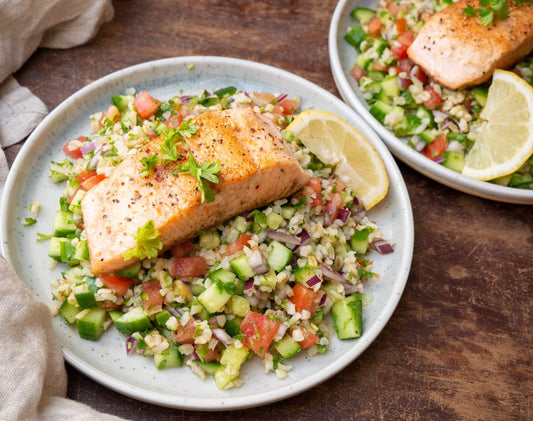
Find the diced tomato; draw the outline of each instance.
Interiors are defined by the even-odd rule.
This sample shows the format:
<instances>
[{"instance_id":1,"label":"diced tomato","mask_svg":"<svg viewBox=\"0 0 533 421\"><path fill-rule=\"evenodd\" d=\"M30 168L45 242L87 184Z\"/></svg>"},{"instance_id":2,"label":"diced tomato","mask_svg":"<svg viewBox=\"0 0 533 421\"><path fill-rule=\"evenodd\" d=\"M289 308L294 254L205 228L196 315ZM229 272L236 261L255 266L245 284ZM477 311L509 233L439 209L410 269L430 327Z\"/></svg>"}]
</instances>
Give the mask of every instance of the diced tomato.
<instances>
[{"instance_id":1,"label":"diced tomato","mask_svg":"<svg viewBox=\"0 0 533 421\"><path fill-rule=\"evenodd\" d=\"M178 257L173 259L171 265L170 271L173 276L181 278L198 277L205 275L207 271L207 264L206 259L202 256L190 256L188 257Z\"/></svg>"},{"instance_id":2,"label":"diced tomato","mask_svg":"<svg viewBox=\"0 0 533 421\"><path fill-rule=\"evenodd\" d=\"M257 354L261 356L265 355L268 350L273 339L276 335L280 326L278 322L262 314L252 311L250 311L246 316L241 323L241 330L245 338L243 342L243 345Z\"/></svg>"},{"instance_id":3,"label":"diced tomato","mask_svg":"<svg viewBox=\"0 0 533 421\"><path fill-rule=\"evenodd\" d=\"M395 0L392 0L387 3L386 8L393 16L397 16L398 13L400 9L400 7Z\"/></svg>"},{"instance_id":4,"label":"diced tomato","mask_svg":"<svg viewBox=\"0 0 533 421\"><path fill-rule=\"evenodd\" d=\"M117 296L123 297L130 287L135 284L135 280L116 276L108 276L106 277L101 277L103 284L108 288L113 290Z\"/></svg>"},{"instance_id":5,"label":"diced tomato","mask_svg":"<svg viewBox=\"0 0 533 421\"><path fill-rule=\"evenodd\" d=\"M76 195L79 189L80 188L76 189L74 193L66 200L67 205L68 204L72 203L72 201Z\"/></svg>"},{"instance_id":6,"label":"diced tomato","mask_svg":"<svg viewBox=\"0 0 533 421\"><path fill-rule=\"evenodd\" d=\"M216 349L208 349L208 350L203 358L203 361L208 362L212 362L221 360L220 359L221 355L219 350L215 348Z\"/></svg>"},{"instance_id":7,"label":"diced tomato","mask_svg":"<svg viewBox=\"0 0 533 421\"><path fill-rule=\"evenodd\" d=\"M194 244L190 241L186 240L174 246L171 250L172 256L178 258L187 256L193 249L194 248Z\"/></svg>"},{"instance_id":8,"label":"diced tomato","mask_svg":"<svg viewBox=\"0 0 533 421\"><path fill-rule=\"evenodd\" d=\"M338 192L333 194L331 198L326 205L325 209L324 218L324 226L330 226L337 218L338 212L342 205L343 201L341 196Z\"/></svg>"},{"instance_id":9,"label":"diced tomato","mask_svg":"<svg viewBox=\"0 0 533 421\"><path fill-rule=\"evenodd\" d=\"M315 313L316 307L320 301L322 294L304 286L302 284L296 283L293 289L293 295L289 299L295 306L296 312L300 313L305 309L313 315Z\"/></svg>"},{"instance_id":10,"label":"diced tomato","mask_svg":"<svg viewBox=\"0 0 533 421\"><path fill-rule=\"evenodd\" d=\"M175 342L182 344L194 344L194 335L196 331L196 326L193 319L189 318L188 322L183 326L178 320L178 326L177 330L173 331L173 338Z\"/></svg>"},{"instance_id":11,"label":"diced tomato","mask_svg":"<svg viewBox=\"0 0 533 421\"><path fill-rule=\"evenodd\" d=\"M257 100L265 105L267 104L271 104L275 103L275 101L276 97L272 93L266 92L260 92L254 91L253 93L253 97Z\"/></svg>"},{"instance_id":12,"label":"diced tomato","mask_svg":"<svg viewBox=\"0 0 533 421\"><path fill-rule=\"evenodd\" d=\"M428 158L433 159L439 156L446 150L447 144L446 135L443 133L439 134L434 140L423 149L422 153Z\"/></svg>"},{"instance_id":13,"label":"diced tomato","mask_svg":"<svg viewBox=\"0 0 533 421\"><path fill-rule=\"evenodd\" d=\"M359 66L358 64L354 64L350 72L350 74L355 80L359 82L366 74L366 72L363 67Z\"/></svg>"},{"instance_id":14,"label":"diced tomato","mask_svg":"<svg viewBox=\"0 0 533 421\"><path fill-rule=\"evenodd\" d=\"M380 18L378 16L374 16L367 24L367 34L374 37L377 37L381 35L381 28L382 26Z\"/></svg>"},{"instance_id":15,"label":"diced tomato","mask_svg":"<svg viewBox=\"0 0 533 421\"><path fill-rule=\"evenodd\" d=\"M119 306L117 303L107 300L104 301L99 303L99 307L104 310L106 310L108 311L117 309Z\"/></svg>"},{"instance_id":16,"label":"diced tomato","mask_svg":"<svg viewBox=\"0 0 533 421\"><path fill-rule=\"evenodd\" d=\"M414 31L410 30L406 30L406 31L399 35L397 39L392 43L391 48L391 52L395 55L400 59L407 57L407 50L414 40Z\"/></svg>"},{"instance_id":17,"label":"diced tomato","mask_svg":"<svg viewBox=\"0 0 533 421\"><path fill-rule=\"evenodd\" d=\"M90 178L96 175L96 171L92 170L93 171L83 170L81 172L76 175L76 179L81 183Z\"/></svg>"},{"instance_id":18,"label":"diced tomato","mask_svg":"<svg viewBox=\"0 0 533 421\"><path fill-rule=\"evenodd\" d=\"M83 155L82 151L81 150L81 146L71 149L70 146L71 141L68 141L63 147L63 152L67 155L74 159L78 159L82 157ZM76 140L82 142L83 142L88 138L84 136L79 136L79 137L74 140Z\"/></svg>"},{"instance_id":19,"label":"diced tomato","mask_svg":"<svg viewBox=\"0 0 533 421\"><path fill-rule=\"evenodd\" d=\"M106 178L105 174L98 174L96 175L91 177L87 179L83 182L81 184L81 188L84 190L88 191L93 187L102 181Z\"/></svg>"},{"instance_id":20,"label":"diced tomato","mask_svg":"<svg viewBox=\"0 0 533 421\"><path fill-rule=\"evenodd\" d=\"M407 24L407 20L405 18L401 18L396 20L396 27L398 34L401 34L405 32L408 28Z\"/></svg>"},{"instance_id":21,"label":"diced tomato","mask_svg":"<svg viewBox=\"0 0 533 421\"><path fill-rule=\"evenodd\" d=\"M441 97L435 90L431 85L428 85L423 89L430 94L430 98L428 100L424 101L424 105L429 109L433 109L437 107L443 103L441 102L443 102Z\"/></svg>"},{"instance_id":22,"label":"diced tomato","mask_svg":"<svg viewBox=\"0 0 533 421\"><path fill-rule=\"evenodd\" d=\"M183 116L180 114L173 114L169 116L165 122L165 124L169 127L177 129L179 127L183 120Z\"/></svg>"},{"instance_id":23,"label":"diced tomato","mask_svg":"<svg viewBox=\"0 0 533 421\"><path fill-rule=\"evenodd\" d=\"M423 70L418 66L416 66L411 70L411 74L423 84L427 81L427 76Z\"/></svg>"},{"instance_id":24,"label":"diced tomato","mask_svg":"<svg viewBox=\"0 0 533 421\"><path fill-rule=\"evenodd\" d=\"M389 66L387 66L377 61L373 63L372 63L371 67L372 69L384 72L387 72L389 68Z\"/></svg>"},{"instance_id":25,"label":"diced tomato","mask_svg":"<svg viewBox=\"0 0 533 421\"><path fill-rule=\"evenodd\" d=\"M240 251L245 247L243 246L248 246L249 242L252 238L252 234L241 234L238 238L227 246L224 255L227 256L234 254L239 251Z\"/></svg>"},{"instance_id":26,"label":"diced tomato","mask_svg":"<svg viewBox=\"0 0 533 421\"><path fill-rule=\"evenodd\" d=\"M142 284L142 295L143 307L145 311L155 312L161 310L163 302L163 297L160 292L161 286L159 281L149 281Z\"/></svg>"},{"instance_id":27,"label":"diced tomato","mask_svg":"<svg viewBox=\"0 0 533 421\"><path fill-rule=\"evenodd\" d=\"M145 119L149 117L155 113L161 101L158 100L150 96L146 91L142 91L135 97L134 102L134 106L138 113L141 118Z\"/></svg>"},{"instance_id":28,"label":"diced tomato","mask_svg":"<svg viewBox=\"0 0 533 421\"><path fill-rule=\"evenodd\" d=\"M311 198L313 206L318 206L322 204L321 189L321 179L313 176L310 180L308 185L304 187L303 192L305 195Z\"/></svg>"},{"instance_id":29,"label":"diced tomato","mask_svg":"<svg viewBox=\"0 0 533 421\"><path fill-rule=\"evenodd\" d=\"M300 104L300 100L298 99L292 99L287 97L283 99L277 104L283 109L283 113L287 115L291 115L295 113L299 108Z\"/></svg>"},{"instance_id":30,"label":"diced tomato","mask_svg":"<svg viewBox=\"0 0 533 421\"><path fill-rule=\"evenodd\" d=\"M298 342L303 349L305 349L309 348L318 342L319 339L317 335L316 335L308 329L305 328L301 326L295 325L291 327L291 332L293 332L297 330L301 332L304 338L303 340L299 341Z\"/></svg>"}]
</instances>

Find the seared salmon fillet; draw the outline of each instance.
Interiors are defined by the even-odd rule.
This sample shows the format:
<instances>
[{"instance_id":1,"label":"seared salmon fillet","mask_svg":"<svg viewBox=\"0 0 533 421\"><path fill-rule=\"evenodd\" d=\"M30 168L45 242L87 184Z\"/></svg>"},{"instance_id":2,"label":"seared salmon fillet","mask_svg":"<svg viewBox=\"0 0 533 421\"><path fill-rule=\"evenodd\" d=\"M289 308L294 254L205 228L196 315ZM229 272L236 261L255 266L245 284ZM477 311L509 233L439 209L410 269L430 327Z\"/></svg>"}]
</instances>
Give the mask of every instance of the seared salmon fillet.
<instances>
[{"instance_id":1,"label":"seared salmon fillet","mask_svg":"<svg viewBox=\"0 0 533 421\"><path fill-rule=\"evenodd\" d=\"M124 260L123 253L135 248L137 229L151 220L160 233L164 251L179 242L194 236L200 230L215 226L233 216L264 205L292 194L308 183L309 177L301 167L282 137L278 128L262 116L247 108L208 112L194 118L198 131L177 148L181 158L166 165L158 164L144 178L141 174L144 169L140 159L158 154L163 139L157 138L140 148L136 154L127 156L114 170L110 176L87 192L82 202L83 219L89 248L92 271L98 275L109 275L133 263L135 259ZM202 201L196 178L189 174L175 170L188 159L190 150L198 164L219 161L221 169L218 184L210 184L216 196L213 202Z\"/></svg>"},{"instance_id":2,"label":"seared salmon fillet","mask_svg":"<svg viewBox=\"0 0 533 421\"><path fill-rule=\"evenodd\" d=\"M467 86L479 84L488 80L496 68L508 68L533 50L533 4L524 4L520 7L513 1L509 1L509 16L505 19L494 19L493 26L484 26L478 16L465 16L463 9L470 5L474 8L480 8L479 0L460 0L430 17L421 29L407 52L410 59L418 65L437 82L451 89L460 89Z\"/></svg>"}]
</instances>

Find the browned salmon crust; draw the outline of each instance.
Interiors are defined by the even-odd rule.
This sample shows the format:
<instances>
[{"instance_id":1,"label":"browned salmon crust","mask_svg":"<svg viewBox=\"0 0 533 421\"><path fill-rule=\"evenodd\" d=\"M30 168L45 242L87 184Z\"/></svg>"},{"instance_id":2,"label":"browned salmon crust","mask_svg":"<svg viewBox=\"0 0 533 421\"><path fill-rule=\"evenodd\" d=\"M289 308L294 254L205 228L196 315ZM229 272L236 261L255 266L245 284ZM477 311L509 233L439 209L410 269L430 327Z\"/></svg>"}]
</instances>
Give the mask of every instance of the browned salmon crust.
<instances>
[{"instance_id":1,"label":"browned salmon crust","mask_svg":"<svg viewBox=\"0 0 533 421\"><path fill-rule=\"evenodd\" d=\"M309 177L301 167L276 127L262 116L248 108L203 113L194 119L199 128L197 134L188 139L180 151L183 159L165 165L157 165L146 178L141 176L142 169L141 158L158 153L162 139L155 139L140 149L138 153L128 156L116 167L111 176L90 190L82 200L82 212L89 249L92 272L98 275L110 275L132 263L135 259L124 261L122 254L136 247L136 230L150 220L154 221L156 229L160 232L164 250L179 242L194 236L200 230L215 226L233 216L290 195L308 183ZM211 185L215 193L215 201L201 203L201 196L196 179L186 173L171 174L179 165L187 160L188 155L187 148L192 151L197 163L219 161L221 166L220 183Z\"/></svg>"},{"instance_id":2,"label":"browned salmon crust","mask_svg":"<svg viewBox=\"0 0 533 421\"><path fill-rule=\"evenodd\" d=\"M437 82L451 89L457 89L482 83L488 80L496 68L504 69L510 67L533 50L533 5L524 4L520 7L513 1L509 2L509 16L505 19L494 19L493 26L484 26L478 16L466 17L463 10L468 4L475 8L480 8L479 0L461 0L433 15L423 26L408 50L408 56Z\"/></svg>"}]
</instances>

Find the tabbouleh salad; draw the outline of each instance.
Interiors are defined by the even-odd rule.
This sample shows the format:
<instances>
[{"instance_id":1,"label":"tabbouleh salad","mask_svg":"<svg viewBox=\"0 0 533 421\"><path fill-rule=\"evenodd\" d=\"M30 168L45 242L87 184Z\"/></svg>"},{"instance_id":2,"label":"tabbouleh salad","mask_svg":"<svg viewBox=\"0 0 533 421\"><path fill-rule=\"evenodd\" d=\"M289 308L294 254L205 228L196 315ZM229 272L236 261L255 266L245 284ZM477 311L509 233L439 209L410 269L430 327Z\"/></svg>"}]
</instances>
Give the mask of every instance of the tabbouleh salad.
<instances>
[{"instance_id":1,"label":"tabbouleh salad","mask_svg":"<svg viewBox=\"0 0 533 421\"><path fill-rule=\"evenodd\" d=\"M120 161L156 136L163 135L171 128L181 130L190 118L207 111L237 107L250 107L270 118L283 130L299 109L299 100L268 93L248 93L230 87L211 92L204 91L198 95L181 94L167 101L159 101L144 91L138 94L133 90L113 97L109 110L91 115L91 134L70 141L62 148L68 157L51 165L50 176L53 182L66 184L50 238L49 254L55 265L66 267L59 278L51 282L52 294L57 303L52 310L77 329L82 338L95 341L112 325L125 336L127 354L134 352L153 358L157 369L187 366L202 379L212 375L220 390L242 385L239 373L242 364L255 355L262 359L266 371L284 379L291 368L287 360L305 351L309 357L326 352L333 336L343 339L357 338L362 334L363 308L371 302L371 296L364 294L364 282L370 278L376 278L368 252L391 253L393 249L353 193L333 175L334 168L323 164L296 139L285 132L285 138L301 165L311 177L310 184L292 196L235 217L178 245L159 256L142 260L110 276L97 278L91 271L80 203L85 192L109 175Z\"/></svg>"},{"instance_id":2,"label":"tabbouleh salad","mask_svg":"<svg viewBox=\"0 0 533 421\"><path fill-rule=\"evenodd\" d=\"M452 4L452 0L426 0L408 1L380 0L375 11L364 8L355 8L350 15L357 21L345 35L345 40L356 48L358 55L356 62L351 70L351 76L357 81L359 89L370 107L369 111L378 121L413 148L428 158L457 172L463 171L465 153L471 149L476 137L476 129L481 123L479 115L486 102L490 82L467 89L451 90L435 82L407 57L407 49L424 23L431 15ZM533 155L516 172L490 181L497 184L516 188L533 189ZM519 62L512 70L529 83L533 85L533 53Z\"/></svg>"}]
</instances>

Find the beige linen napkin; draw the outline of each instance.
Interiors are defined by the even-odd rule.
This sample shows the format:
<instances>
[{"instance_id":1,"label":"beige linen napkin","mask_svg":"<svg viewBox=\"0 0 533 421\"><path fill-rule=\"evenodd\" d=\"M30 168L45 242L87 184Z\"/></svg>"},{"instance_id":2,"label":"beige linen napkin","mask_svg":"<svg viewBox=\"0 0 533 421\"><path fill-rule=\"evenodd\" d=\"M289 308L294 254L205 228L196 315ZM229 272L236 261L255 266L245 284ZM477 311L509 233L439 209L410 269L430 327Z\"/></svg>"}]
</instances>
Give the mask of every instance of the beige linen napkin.
<instances>
[{"instance_id":1,"label":"beige linen napkin","mask_svg":"<svg viewBox=\"0 0 533 421\"><path fill-rule=\"evenodd\" d=\"M57 420L64 419L87 420L121 420L116 417L100 413L81 403L66 399L67 377L61 348L52 328L50 311L47 305L32 295L4 258L0 257L0 325L2 329L2 339L0 347L0 420ZM102 23L111 19L113 15L111 0L0 0L0 143L3 148L20 141L29 134L48 112L44 103L26 88L20 86L11 74L16 71L39 46L54 48L67 48L84 43L94 36ZM8 168L4 152L0 147L0 196L6 179Z\"/></svg>"}]
</instances>

